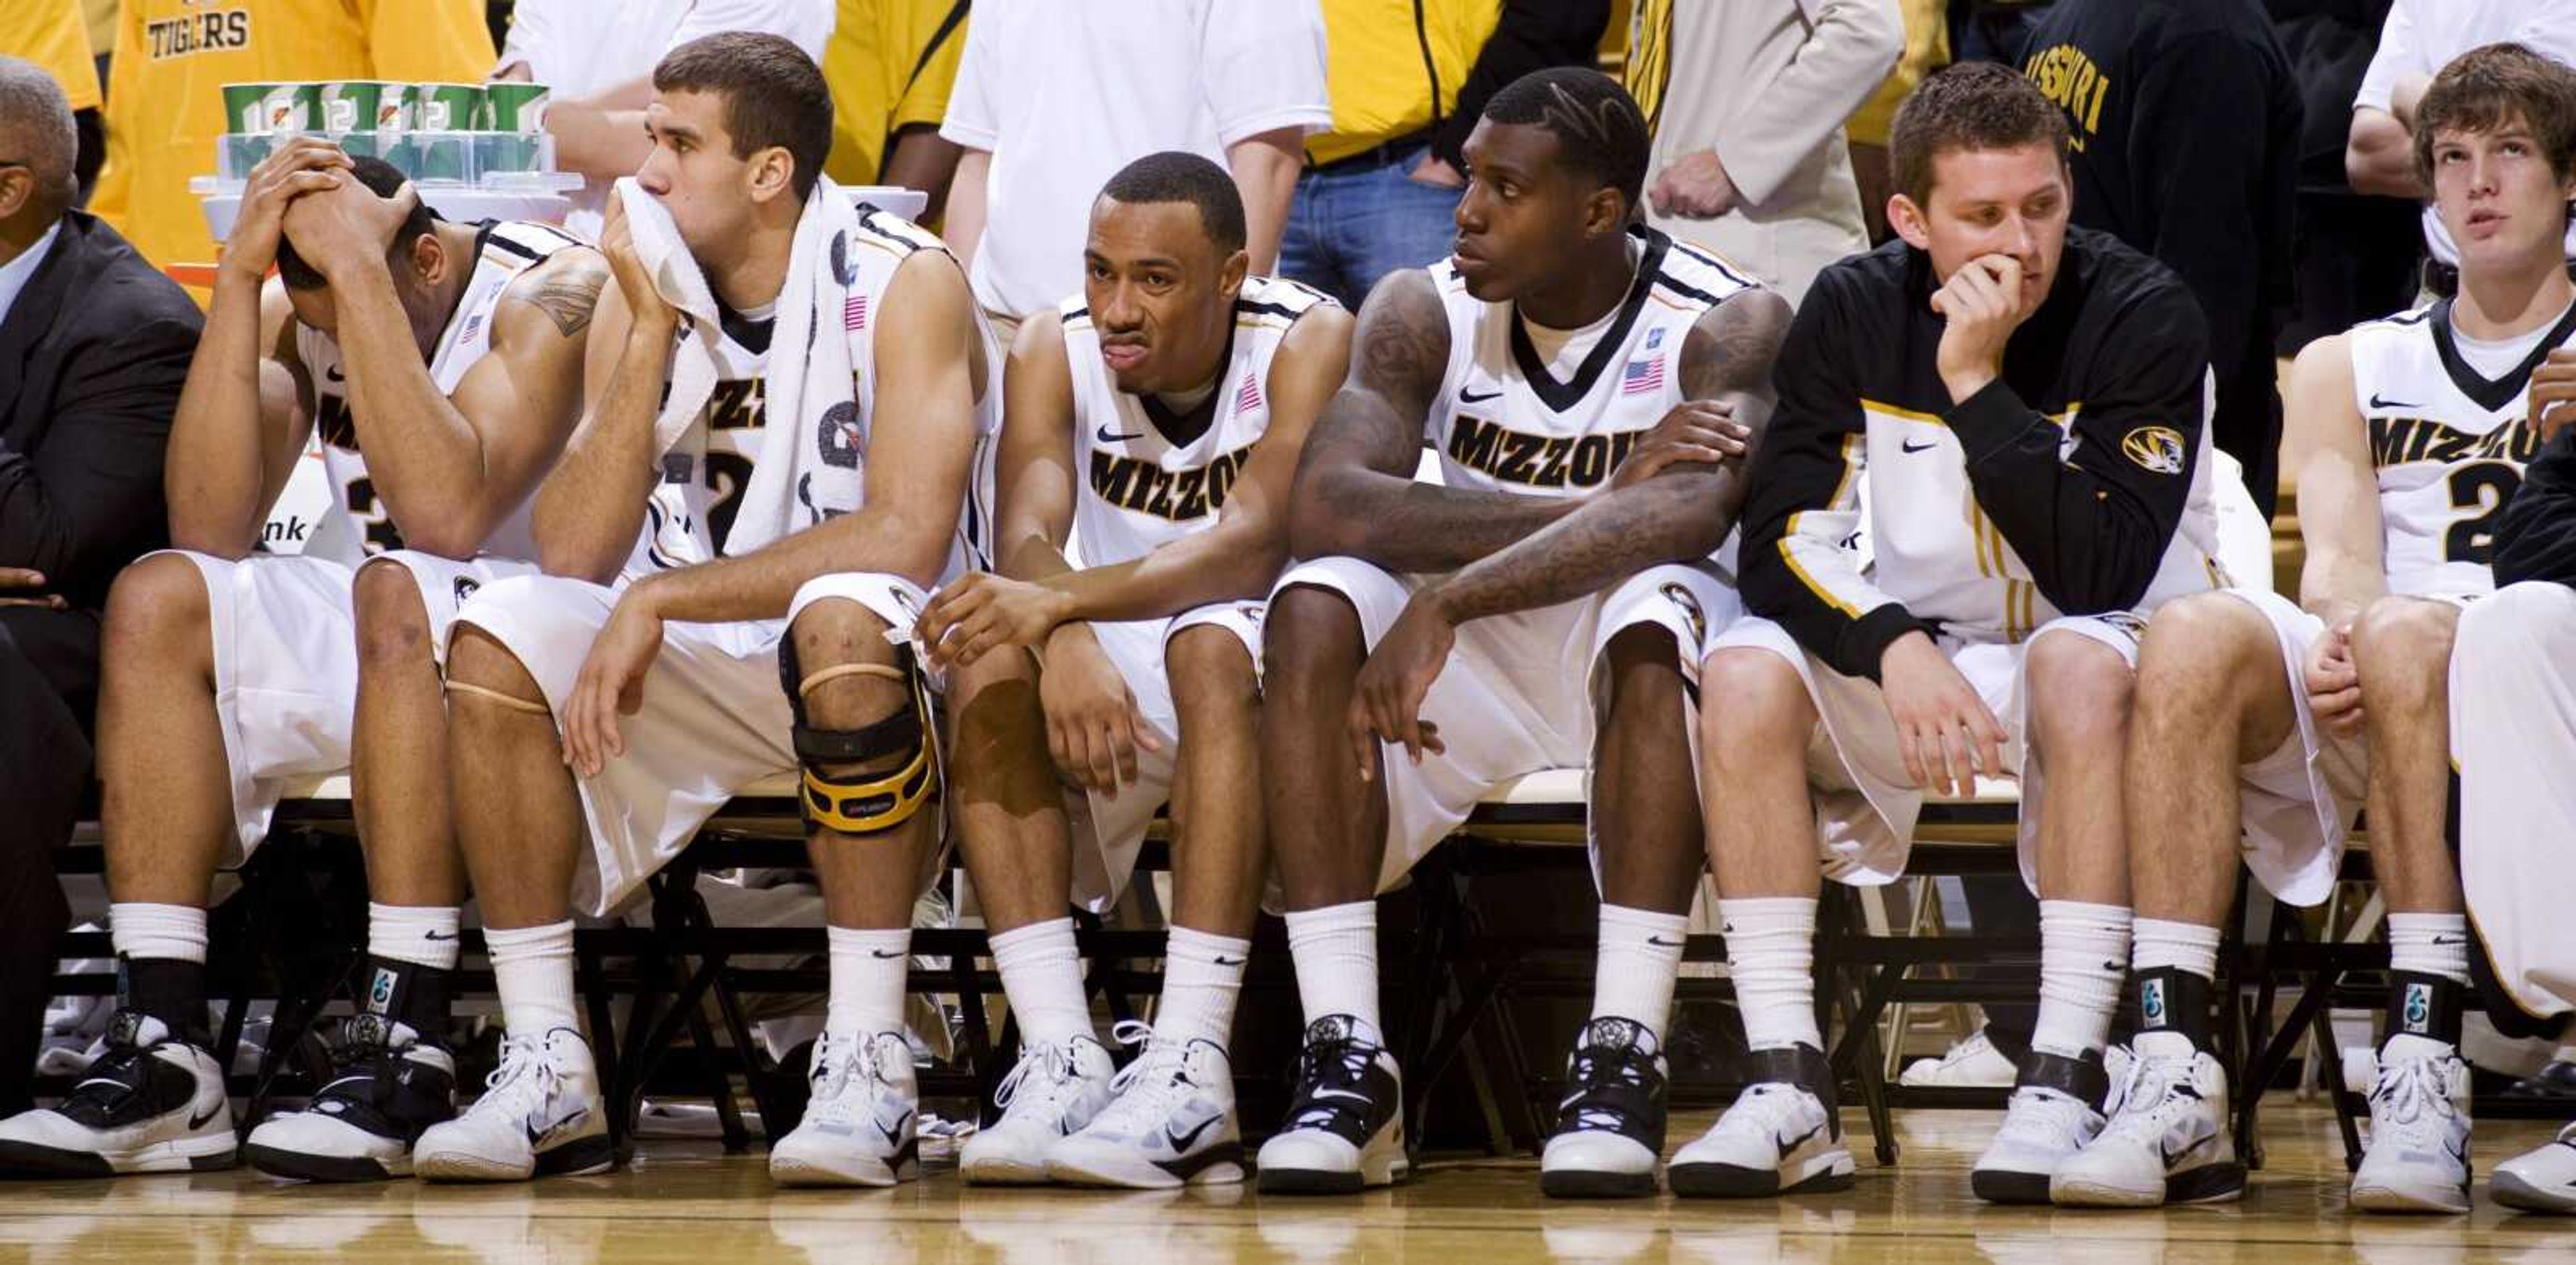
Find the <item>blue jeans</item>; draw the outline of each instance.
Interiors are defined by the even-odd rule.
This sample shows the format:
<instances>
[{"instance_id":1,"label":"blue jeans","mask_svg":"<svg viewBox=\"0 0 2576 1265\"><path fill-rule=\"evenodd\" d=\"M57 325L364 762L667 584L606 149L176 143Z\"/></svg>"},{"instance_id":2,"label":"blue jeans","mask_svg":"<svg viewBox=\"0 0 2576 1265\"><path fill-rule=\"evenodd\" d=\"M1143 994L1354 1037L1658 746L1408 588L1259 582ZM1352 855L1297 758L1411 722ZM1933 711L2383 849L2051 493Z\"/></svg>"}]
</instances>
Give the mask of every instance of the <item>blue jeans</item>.
<instances>
[{"instance_id":1,"label":"blue jeans","mask_svg":"<svg viewBox=\"0 0 2576 1265\"><path fill-rule=\"evenodd\" d=\"M1309 170L1300 175L1281 244L1279 274L1330 294L1355 313L1375 282L1391 272L1430 264L1451 254L1455 238L1454 212L1463 191L1410 180L1406 175L1428 146L1415 146L1396 152L1379 166L1356 162L1327 170Z\"/></svg>"}]
</instances>

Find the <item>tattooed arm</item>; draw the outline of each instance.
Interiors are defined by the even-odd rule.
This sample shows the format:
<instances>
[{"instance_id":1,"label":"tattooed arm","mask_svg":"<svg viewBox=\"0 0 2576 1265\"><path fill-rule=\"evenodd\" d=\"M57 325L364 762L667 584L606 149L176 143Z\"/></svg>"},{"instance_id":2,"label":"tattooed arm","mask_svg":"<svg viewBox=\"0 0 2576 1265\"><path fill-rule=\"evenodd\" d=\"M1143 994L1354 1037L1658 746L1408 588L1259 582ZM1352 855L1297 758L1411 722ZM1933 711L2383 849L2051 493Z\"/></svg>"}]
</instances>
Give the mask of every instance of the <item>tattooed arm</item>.
<instances>
[{"instance_id":1,"label":"tattooed arm","mask_svg":"<svg viewBox=\"0 0 2576 1265\"><path fill-rule=\"evenodd\" d=\"M375 491L409 547L452 558L469 558L532 491L561 450L581 411L585 331L609 273L603 258L590 249L566 249L513 279L492 316L491 349L464 375L452 396L439 392L386 278L383 293L335 280L351 410L358 423Z\"/></svg>"},{"instance_id":2,"label":"tattooed arm","mask_svg":"<svg viewBox=\"0 0 2576 1265\"><path fill-rule=\"evenodd\" d=\"M1290 544L1296 557L1355 556L1397 573L1450 571L1493 553L1568 515L1573 502L1414 482L1426 421L1444 375L1448 352L1447 318L1429 273L1415 268L1390 275L1374 288L1358 316L1348 377L1317 419L1304 447L1291 497Z\"/></svg>"},{"instance_id":3,"label":"tattooed arm","mask_svg":"<svg viewBox=\"0 0 2576 1265\"><path fill-rule=\"evenodd\" d=\"M1744 501L1746 461L1717 464L1682 461L1663 466L1655 475L1584 500L1573 513L1426 590L1452 624L1512 611L1549 606L1595 593L1650 565L1706 557L1722 543ZM1774 292L1753 289L1732 297L1704 315L1685 339L1679 370L1686 398L1658 429L1688 421L1703 403L1717 404L1757 437L1772 407L1771 367L1789 322L1790 306Z\"/></svg>"}]
</instances>

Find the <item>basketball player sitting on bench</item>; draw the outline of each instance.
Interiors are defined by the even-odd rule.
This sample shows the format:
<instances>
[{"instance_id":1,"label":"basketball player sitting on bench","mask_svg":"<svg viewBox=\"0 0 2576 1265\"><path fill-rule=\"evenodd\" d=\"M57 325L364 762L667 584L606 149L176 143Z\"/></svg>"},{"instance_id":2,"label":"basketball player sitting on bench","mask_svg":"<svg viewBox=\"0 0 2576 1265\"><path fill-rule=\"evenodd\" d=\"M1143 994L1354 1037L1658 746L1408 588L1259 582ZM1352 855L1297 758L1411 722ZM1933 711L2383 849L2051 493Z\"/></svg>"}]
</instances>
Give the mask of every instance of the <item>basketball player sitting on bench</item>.
<instances>
[{"instance_id":1,"label":"basketball player sitting on bench","mask_svg":"<svg viewBox=\"0 0 2576 1265\"><path fill-rule=\"evenodd\" d=\"M2465 909L2475 909L2508 997L2539 1014L2557 1010L2547 960L2564 961L2566 907L2538 903L2566 893L2562 804L2567 748L2556 732L2565 590L2552 585L2507 587L2510 526L2551 492L2523 481L2548 405L2562 426L2576 312L2561 243L2576 185L2576 73L2516 44L2464 52L2438 72L2414 114L2416 166L2461 254L2456 297L2310 344L2293 369L2291 422L2304 429L2298 501L2308 552L2301 614L2267 593L2179 604L2150 627L2145 674L2170 690L2150 705L2143 681L2132 803L2161 806L2160 829L2137 833L2140 986L2183 998L2206 991L2217 928L2233 897L2239 797L2251 870L2282 900L2312 905L2329 894L2353 811L2366 804L2371 864L2388 909L2391 968L2386 1034L2377 1055L2368 1151L2351 1184L2351 1205L2373 1211L2469 1211L2470 1070L2457 1051L2472 949ZM2550 1161L2554 1146L2494 1171L2490 1188L2507 1203L2517 1179L2539 1206L2568 1209L2576 1165ZM2447 850L2449 772L2456 753L2463 791L2459 868ZM2152 1143L2121 1160L2142 1185L2159 1175ZM2535 371L2547 360L2558 383L2553 401ZM2487 1005L2500 1027L2513 1024L2513 1004ZM2203 1015L2168 1004L2177 1026Z\"/></svg>"},{"instance_id":2,"label":"basketball player sitting on bench","mask_svg":"<svg viewBox=\"0 0 2576 1265\"><path fill-rule=\"evenodd\" d=\"M1853 1176L1817 1027L1812 960L1822 843L1825 875L1849 884L1885 883L1901 875L1925 794L1970 792L1977 777L2020 777L2020 870L2041 897L2042 977L2036 1033L2000 1133L1975 1166L1973 1188L1985 1199L2045 1200L2050 1170L2100 1126L2106 1079L2101 1053L2123 979L2129 917L2119 795L2139 614L2176 595L2211 588L2216 529L2203 404L2207 365L2202 319L2190 292L2166 269L2105 235L2070 228L2066 116L2025 79L1996 64L1962 64L1927 79L1902 106L1891 134L1896 242L1825 269L1803 302L1781 358L1779 411L1755 471L1742 548L1749 618L1714 637L1700 692L1718 911L1750 1044L1749 1086L1706 1137L1676 1152L1669 1175L1676 1193L1745 1196L1847 1185ZM1854 549L1865 469L1874 564Z\"/></svg>"},{"instance_id":3,"label":"basketball player sitting on bench","mask_svg":"<svg viewBox=\"0 0 2576 1265\"><path fill-rule=\"evenodd\" d=\"M641 259L663 216L640 244L623 194L612 200L603 241L618 283L599 316L614 338L594 362L590 412L537 499L537 533L550 574L486 587L458 616L449 683L460 840L480 898L506 1030L500 1068L482 1099L420 1140L415 1166L427 1178L505 1180L607 1169L614 1161L594 1060L574 1010L573 911L603 914L626 902L738 790L802 768L810 854L825 896L832 985L804 1120L770 1149L772 1177L794 1183L891 1185L916 1173L914 1068L902 1031L911 914L939 834L938 757L929 684L911 650L886 634L911 629L929 587L977 560L960 520L999 407L998 358L955 261L928 232L871 208L853 215L844 192L820 178L834 118L827 88L810 58L779 36L727 32L683 44L657 65L647 119L655 145L635 182L664 212L720 310L686 329ZM649 518L651 570L620 589L606 586ZM677 386L714 380L702 405Z\"/></svg>"},{"instance_id":4,"label":"basketball player sitting on bench","mask_svg":"<svg viewBox=\"0 0 2576 1265\"><path fill-rule=\"evenodd\" d=\"M1621 87L1591 70L1550 69L1525 76L1494 94L1464 148L1470 165L1454 258L1381 280L1361 312L1350 377L1319 420L1302 462L1290 513L1298 564L1279 581L1266 622L1262 778L1307 1029L1297 1087L1286 1121L1258 1156L1263 1191L1349 1191L1399 1180L1409 1172L1397 1071L1380 1030L1374 901L1502 782L1544 769L1593 767L1591 821L1603 911L1593 1011L1572 1052L1568 1103L1546 1153L1541 1187L1555 1194L1652 1193L1665 1118L1662 1036L1704 848L1691 758L1689 686L1705 629L1734 618L1738 602L1712 556L1729 535L1744 484L1737 458L1768 409L1770 372L1789 306L1709 256L1632 223L1649 147L1643 117ZM1414 481L1425 438L1440 455L1442 483Z\"/></svg>"},{"instance_id":5,"label":"basketball player sitting on bench","mask_svg":"<svg viewBox=\"0 0 2576 1265\"><path fill-rule=\"evenodd\" d=\"M372 898L366 996L333 1051L333 1075L306 1111L271 1118L249 1137L249 1158L277 1176L346 1180L406 1175L418 1131L453 1114L453 1058L443 1046L464 879L450 827L438 649L461 601L480 584L535 570L525 502L579 418L585 331L608 270L597 252L544 225L437 222L391 166L306 137L290 141L253 171L171 434L166 464L173 550L140 559L116 581L105 620L99 750L112 937L122 985L106 1055L65 1103L0 1123L0 1171L62 1175L228 1168L236 1150L220 1054L206 1033L206 910L216 869L240 864L267 833L272 811L292 781L350 771ZM301 556L257 554L266 517L317 429L333 500Z\"/></svg>"},{"instance_id":6,"label":"basketball player sitting on bench","mask_svg":"<svg viewBox=\"0 0 2576 1265\"><path fill-rule=\"evenodd\" d=\"M948 671L954 744L952 809L1023 1048L1004 1115L965 1143L959 1167L967 1182L1065 1181L1138 1188L1241 1180L1244 1168L1227 1047L1267 860L1255 741L1261 602L1287 560L1286 500L1305 432L1346 371L1351 317L1334 302L1296 283L1246 275L1243 206L1227 170L1197 155L1165 152L1137 160L1110 180L1091 211L1084 292L1021 324L1006 377L1007 413L1000 449L999 574L973 573L948 586L925 610L917 640ZM1174 903L1161 999L1140 1059L1122 1078L1092 1032L1066 896L1103 913L1125 892L1144 834L1167 797L1172 805Z\"/></svg>"}]
</instances>

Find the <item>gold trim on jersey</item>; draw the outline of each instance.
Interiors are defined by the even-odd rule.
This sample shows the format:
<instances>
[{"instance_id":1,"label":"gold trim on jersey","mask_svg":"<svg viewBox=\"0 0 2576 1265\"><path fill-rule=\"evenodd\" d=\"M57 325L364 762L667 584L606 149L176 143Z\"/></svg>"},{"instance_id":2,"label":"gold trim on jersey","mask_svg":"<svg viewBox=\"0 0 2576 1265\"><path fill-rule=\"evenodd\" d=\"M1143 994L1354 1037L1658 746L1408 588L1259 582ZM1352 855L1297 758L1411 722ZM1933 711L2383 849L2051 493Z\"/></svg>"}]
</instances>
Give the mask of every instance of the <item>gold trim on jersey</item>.
<instances>
[{"instance_id":1,"label":"gold trim on jersey","mask_svg":"<svg viewBox=\"0 0 2576 1265\"><path fill-rule=\"evenodd\" d=\"M1947 423L1940 416L1918 411L1863 397L1858 401L1864 413L1875 413L1896 420L1926 423L1947 428Z\"/></svg>"},{"instance_id":2,"label":"gold trim on jersey","mask_svg":"<svg viewBox=\"0 0 2576 1265\"><path fill-rule=\"evenodd\" d=\"M1801 564L1793 548L1802 538L1800 525L1806 511L1792 513L1776 547L1792 573L1818 598L1850 618L1861 619L1865 613L1822 583ZM1842 443L1843 471L1824 512L1848 512L1847 501L1853 498L1853 489L1863 465L1866 437L1862 432L1845 434Z\"/></svg>"}]
</instances>

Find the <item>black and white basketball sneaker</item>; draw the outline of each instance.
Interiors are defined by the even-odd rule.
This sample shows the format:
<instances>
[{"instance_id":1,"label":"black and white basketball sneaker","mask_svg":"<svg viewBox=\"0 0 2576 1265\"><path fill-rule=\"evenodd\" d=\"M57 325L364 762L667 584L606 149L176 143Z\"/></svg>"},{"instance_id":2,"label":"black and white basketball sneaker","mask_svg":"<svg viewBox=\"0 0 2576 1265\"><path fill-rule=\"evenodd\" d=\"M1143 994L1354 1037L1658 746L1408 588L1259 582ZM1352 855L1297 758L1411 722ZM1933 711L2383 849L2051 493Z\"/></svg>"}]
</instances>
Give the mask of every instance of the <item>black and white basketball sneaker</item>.
<instances>
[{"instance_id":1,"label":"black and white basketball sneaker","mask_svg":"<svg viewBox=\"0 0 2576 1265\"><path fill-rule=\"evenodd\" d=\"M1079 1131L1058 1141L1049 1152L1048 1171L1053 1180L1072 1184L1145 1189L1240 1183L1244 1175L1244 1152L1236 1119L1232 1074L1225 1049L1207 1040L1157 1040L1147 1026L1130 1021L1121 1023L1114 1033L1123 1043L1144 1045L1142 1053L1112 1081L1114 1100Z\"/></svg>"},{"instance_id":2,"label":"black and white basketball sneaker","mask_svg":"<svg viewBox=\"0 0 2576 1265\"><path fill-rule=\"evenodd\" d=\"M1345 1193L1396 1183L1409 1176L1410 1160L1405 1141L1398 1068L1375 1029L1351 1015L1328 1015L1311 1022L1305 1036L1296 1091L1282 1128L1259 1149L1257 1189L1264 1193Z\"/></svg>"},{"instance_id":3,"label":"black and white basketball sneaker","mask_svg":"<svg viewBox=\"0 0 2576 1265\"><path fill-rule=\"evenodd\" d=\"M1993 1140L1972 1167L1971 1186L1978 1198L1995 1203L2050 1204L2051 1181L2058 1168L2097 1136L2107 1123L2103 1109L2112 1079L2127 1076L2127 1050L2116 1047L2104 1054L2075 1059L2033 1048L2021 1061L2005 1117Z\"/></svg>"},{"instance_id":4,"label":"black and white basketball sneaker","mask_svg":"<svg viewBox=\"0 0 2576 1265\"><path fill-rule=\"evenodd\" d=\"M1674 1153L1667 1176L1674 1194L1698 1197L1752 1197L1849 1188L1857 1168L1843 1141L1829 1066L1822 1052L1804 1044L1749 1052L1744 1065L1746 1087L1706 1134Z\"/></svg>"},{"instance_id":5,"label":"black and white basketball sneaker","mask_svg":"<svg viewBox=\"0 0 2576 1265\"><path fill-rule=\"evenodd\" d=\"M84 1177L134 1173L207 1171L230 1168L237 1148L222 1068L201 1033L174 1034L161 1019L124 1009L111 1018L103 1054L57 1107L26 1111L0 1123L0 1175L23 1177Z\"/></svg>"},{"instance_id":6,"label":"black and white basketball sneaker","mask_svg":"<svg viewBox=\"0 0 2576 1265\"><path fill-rule=\"evenodd\" d=\"M2240 1198L2245 1185L2245 1167L2237 1158L2229 1125L2227 1076L2219 1061L2180 1032L2150 1029L2136 1035L2125 1074L2113 1081L2106 1125L2092 1141L2062 1163L2051 1180L2052 1202L2059 1206L2150 1207L2170 1203L2219 1202Z\"/></svg>"},{"instance_id":7,"label":"black and white basketball sneaker","mask_svg":"<svg viewBox=\"0 0 2576 1265\"><path fill-rule=\"evenodd\" d=\"M604 1172L617 1165L593 1054L577 1030L558 1028L541 1035L507 1034L502 1042L500 1065L487 1077L485 1093L455 1118L424 1129L414 1146L414 1171L423 1178L440 1181L524 1181L534 1177Z\"/></svg>"},{"instance_id":8,"label":"black and white basketball sneaker","mask_svg":"<svg viewBox=\"0 0 2576 1265\"><path fill-rule=\"evenodd\" d=\"M1541 1187L1545 1195L1562 1198L1649 1196L1656 1192L1655 1167L1661 1156L1667 1121L1667 1065L1653 1034L1638 1022L1612 1015L1591 1019L1581 1031L1569 1060L1566 1093L1561 1101L1558 1131L1548 1142L1542 1158Z\"/></svg>"},{"instance_id":9,"label":"black and white basketball sneaker","mask_svg":"<svg viewBox=\"0 0 2576 1265\"><path fill-rule=\"evenodd\" d=\"M332 1075L303 1110L275 1115L252 1130L245 1147L246 1159L262 1172L282 1178L321 1181L368 1181L412 1175L412 1148L423 1131L455 1115L455 1062L449 1051L420 1041L412 1027L369 1012L347 1019L332 1050Z\"/></svg>"},{"instance_id":10,"label":"black and white basketball sneaker","mask_svg":"<svg viewBox=\"0 0 2576 1265\"><path fill-rule=\"evenodd\" d=\"M919 1176L918 1081L909 1046L900 1031L843 1037L827 1031L815 1043L809 1080L812 1095L801 1123L773 1145L768 1163L772 1178L783 1185L888 1187Z\"/></svg>"}]
</instances>

